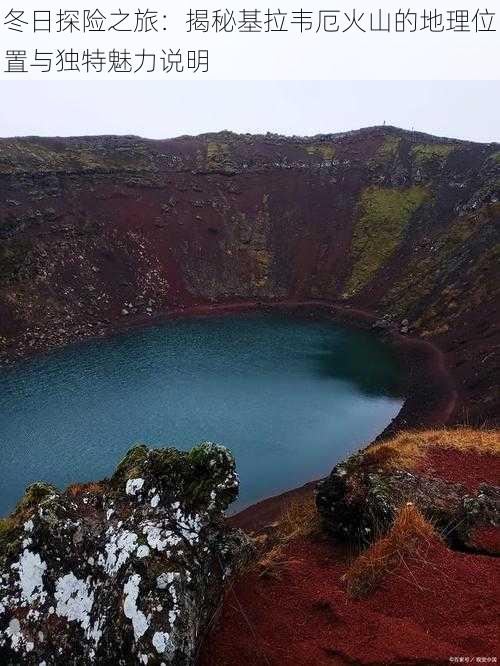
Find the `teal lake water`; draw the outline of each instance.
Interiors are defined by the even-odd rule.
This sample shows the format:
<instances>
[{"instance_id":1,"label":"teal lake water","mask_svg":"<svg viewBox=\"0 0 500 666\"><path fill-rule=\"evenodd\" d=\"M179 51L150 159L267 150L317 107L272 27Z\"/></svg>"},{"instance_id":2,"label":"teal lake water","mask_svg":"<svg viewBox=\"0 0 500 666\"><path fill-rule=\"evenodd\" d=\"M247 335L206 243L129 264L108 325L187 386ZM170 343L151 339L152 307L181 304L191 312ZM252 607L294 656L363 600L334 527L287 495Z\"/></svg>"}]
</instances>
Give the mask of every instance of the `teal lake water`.
<instances>
[{"instance_id":1,"label":"teal lake water","mask_svg":"<svg viewBox=\"0 0 500 666\"><path fill-rule=\"evenodd\" d=\"M178 320L106 339L72 346L22 362L0 372L0 516L11 510L29 483L42 479L62 488L75 481L97 480L110 474L128 448L139 441L152 446L173 445L184 450L205 439L229 446L236 458L242 484L237 509L327 474L335 463L380 432L398 412L402 403L399 369L389 350L367 332L345 329L328 322L293 318L272 314Z\"/></svg>"}]
</instances>

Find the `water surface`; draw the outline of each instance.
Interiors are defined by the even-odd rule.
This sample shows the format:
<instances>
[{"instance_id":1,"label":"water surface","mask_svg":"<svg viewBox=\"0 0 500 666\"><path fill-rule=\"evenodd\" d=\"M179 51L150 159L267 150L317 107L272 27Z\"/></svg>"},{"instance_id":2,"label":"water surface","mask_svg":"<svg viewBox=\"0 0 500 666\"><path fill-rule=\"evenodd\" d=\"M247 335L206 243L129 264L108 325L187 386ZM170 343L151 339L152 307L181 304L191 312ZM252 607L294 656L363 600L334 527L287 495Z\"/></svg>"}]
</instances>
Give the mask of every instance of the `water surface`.
<instances>
[{"instance_id":1,"label":"water surface","mask_svg":"<svg viewBox=\"0 0 500 666\"><path fill-rule=\"evenodd\" d=\"M398 412L402 403L399 370L388 349L368 333L339 327L328 321L313 321L272 314L179 320L113 337L69 347L19 363L0 373L0 516L11 510L29 483L42 479L63 487L72 482L99 479L109 475L130 446L141 441L153 446L174 445L185 450L204 439L224 444L235 454L242 483L238 508L327 474L336 462L381 431Z\"/></svg>"}]
</instances>

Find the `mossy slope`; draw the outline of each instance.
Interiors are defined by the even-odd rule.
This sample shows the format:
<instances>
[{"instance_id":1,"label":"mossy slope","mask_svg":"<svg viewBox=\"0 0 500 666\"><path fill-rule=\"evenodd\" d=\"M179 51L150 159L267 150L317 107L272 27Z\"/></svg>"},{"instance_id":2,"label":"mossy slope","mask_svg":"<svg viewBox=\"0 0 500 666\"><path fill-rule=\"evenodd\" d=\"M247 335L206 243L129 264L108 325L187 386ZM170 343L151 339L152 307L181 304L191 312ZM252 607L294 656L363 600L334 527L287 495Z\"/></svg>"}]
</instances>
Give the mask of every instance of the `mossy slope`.
<instances>
[{"instance_id":1,"label":"mossy slope","mask_svg":"<svg viewBox=\"0 0 500 666\"><path fill-rule=\"evenodd\" d=\"M364 190L361 195L359 205L359 218L354 228L352 243L353 269L346 286L345 294L349 297L353 296L368 283L391 257L404 236L405 230L413 214L429 197L428 191L423 186L416 186L402 190L372 186Z\"/></svg>"}]
</instances>

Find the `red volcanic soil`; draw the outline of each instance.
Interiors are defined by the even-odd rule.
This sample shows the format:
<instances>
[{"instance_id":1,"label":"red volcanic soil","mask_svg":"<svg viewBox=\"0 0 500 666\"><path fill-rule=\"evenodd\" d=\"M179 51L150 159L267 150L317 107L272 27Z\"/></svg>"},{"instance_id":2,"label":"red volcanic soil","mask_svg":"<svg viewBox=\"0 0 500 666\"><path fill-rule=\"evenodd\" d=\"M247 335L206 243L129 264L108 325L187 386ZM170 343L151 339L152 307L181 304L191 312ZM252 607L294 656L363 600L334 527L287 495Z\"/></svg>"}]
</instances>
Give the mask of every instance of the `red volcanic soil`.
<instances>
[{"instance_id":1,"label":"red volcanic soil","mask_svg":"<svg viewBox=\"0 0 500 666\"><path fill-rule=\"evenodd\" d=\"M431 544L424 558L402 564L384 579L378 588L368 597L355 600L347 596L342 579L350 558L340 546L330 541L302 539L290 544L284 554L284 564L279 578L259 577L258 573L249 573L228 591L219 622L205 642L199 662L201 666L328 666L348 664L386 665L391 664L446 664L453 657L467 657L470 663L479 663L478 658L498 656L496 610L500 565L497 559L455 552L438 543Z\"/></svg>"},{"instance_id":2,"label":"red volcanic soil","mask_svg":"<svg viewBox=\"0 0 500 666\"><path fill-rule=\"evenodd\" d=\"M425 459L419 471L425 475L440 478L450 483L462 483L470 492L475 492L481 483L486 483L493 486L498 484L500 477L500 456L489 454L478 454L472 451L460 451L455 449L438 447L431 447L426 453Z\"/></svg>"},{"instance_id":3,"label":"red volcanic soil","mask_svg":"<svg viewBox=\"0 0 500 666\"><path fill-rule=\"evenodd\" d=\"M286 505L293 501L302 502L311 496L319 481L312 481L298 488L291 490L280 495L271 497L263 500L243 510L227 519L228 524L233 527L241 529L248 533L255 534L259 534L267 531L282 515Z\"/></svg>"},{"instance_id":4,"label":"red volcanic soil","mask_svg":"<svg viewBox=\"0 0 500 666\"><path fill-rule=\"evenodd\" d=\"M500 530L494 526L489 527L484 527L476 529L471 535L470 542L471 547L486 553L498 554L500 551Z\"/></svg>"}]
</instances>

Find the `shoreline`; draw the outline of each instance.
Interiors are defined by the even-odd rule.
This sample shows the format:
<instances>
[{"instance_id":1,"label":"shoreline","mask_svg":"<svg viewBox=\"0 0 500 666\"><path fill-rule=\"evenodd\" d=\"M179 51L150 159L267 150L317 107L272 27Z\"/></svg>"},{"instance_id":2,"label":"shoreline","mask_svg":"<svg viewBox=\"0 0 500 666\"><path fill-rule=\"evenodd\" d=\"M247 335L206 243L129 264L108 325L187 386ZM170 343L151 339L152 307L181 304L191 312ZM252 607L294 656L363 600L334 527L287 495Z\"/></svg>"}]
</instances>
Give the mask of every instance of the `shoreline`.
<instances>
[{"instance_id":1,"label":"shoreline","mask_svg":"<svg viewBox=\"0 0 500 666\"><path fill-rule=\"evenodd\" d=\"M13 359L6 366L72 345L108 339L114 335L137 329L160 325L164 322L182 318L202 317L263 312L284 312L296 316L317 317L326 318L337 324L370 331L391 347L401 365L405 384L405 397L402 407L395 417L373 441L378 441L391 436L400 430L443 426L448 422L455 408L458 395L452 378L447 368L443 352L431 343L389 329L381 331L372 328L378 318L369 312L321 300L267 302L253 301L195 305L183 307L148 318L127 322L125 326L114 326L108 335L90 336L62 345L21 355ZM228 520L234 523L255 523L255 518L260 515L262 520L276 515L285 500L306 490L310 493L319 479L275 496L268 497L230 516Z\"/></svg>"},{"instance_id":2,"label":"shoreline","mask_svg":"<svg viewBox=\"0 0 500 666\"><path fill-rule=\"evenodd\" d=\"M412 428L447 424L455 408L458 396L453 379L447 367L443 352L430 342L391 330L382 331L372 328L378 317L367 311L324 300L314 300L291 300L271 302L261 301L232 302L217 304L204 304L181 307L166 313L162 313L153 318L130 323L123 331L158 325L163 322L182 318L220 316L235 314L280 312L309 317L321 315L340 325L369 331L391 347L402 367L405 378L405 398L401 409L388 426L377 436L377 440L403 428ZM101 339L98 335L95 339Z\"/></svg>"}]
</instances>

